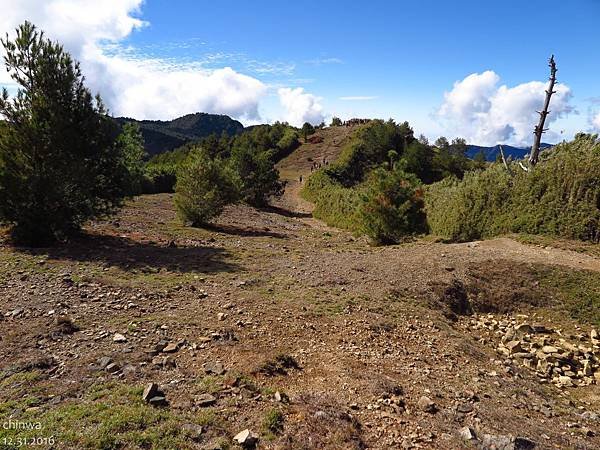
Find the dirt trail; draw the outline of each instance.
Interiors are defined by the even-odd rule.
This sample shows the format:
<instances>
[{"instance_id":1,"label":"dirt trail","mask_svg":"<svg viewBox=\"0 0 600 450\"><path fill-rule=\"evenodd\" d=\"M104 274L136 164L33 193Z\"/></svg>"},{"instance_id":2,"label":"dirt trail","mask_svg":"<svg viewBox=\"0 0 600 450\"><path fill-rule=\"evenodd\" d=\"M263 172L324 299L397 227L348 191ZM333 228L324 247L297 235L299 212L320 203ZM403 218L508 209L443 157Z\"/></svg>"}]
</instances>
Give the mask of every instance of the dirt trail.
<instances>
[{"instance_id":1,"label":"dirt trail","mask_svg":"<svg viewBox=\"0 0 600 450\"><path fill-rule=\"evenodd\" d=\"M313 208L312 204L301 198L299 194L304 184L312 172L313 164L323 165L327 162L334 162L337 158L350 136L358 127L331 127L318 130L310 137L308 142L304 142L297 150L277 164L281 179L287 183L285 193L281 199L276 200L276 204L299 213L310 213Z\"/></svg>"},{"instance_id":2,"label":"dirt trail","mask_svg":"<svg viewBox=\"0 0 600 450\"><path fill-rule=\"evenodd\" d=\"M301 197L300 193L303 184L311 174L312 161L321 162L325 161L334 162L351 134L358 127L337 127L318 130L313 137L318 142L314 143L309 142L302 144L300 148L278 164L283 179L287 182L285 192L281 199L276 201L276 205L297 214L309 225L321 229L328 229L327 225L318 220L306 217L314 208L312 204ZM582 269L600 272L600 259L595 257L578 252L564 249L526 245L509 238L497 238L474 243L463 243L444 246L448 259L461 258L465 262L473 257L466 255L475 247L479 248L484 255L490 259L513 260L520 263L533 263L562 266L577 269ZM425 253L421 252L419 247L408 248L404 247L400 250L391 250L392 253L400 251L407 262L412 260L416 262L420 259L427 260L431 248L426 248ZM299 181L301 175L303 182Z\"/></svg>"},{"instance_id":3,"label":"dirt trail","mask_svg":"<svg viewBox=\"0 0 600 450\"><path fill-rule=\"evenodd\" d=\"M600 430L597 425L600 397L597 384L568 389L542 383L534 373L496 353L495 348L470 330L470 317L448 320L441 302L432 297L431 283L472 282L474 269L485 273L498 266L501 277L483 279L490 293L499 283L511 302L516 273L527 264L600 271L599 259L572 251L521 244L509 238L451 245L424 240L378 249L342 230L330 228L310 217L311 205L300 198L298 176L310 174L311 161L326 156L332 161L350 130L342 129L338 132L325 130L323 143L305 145L279 165L283 178L290 181L282 199L271 208L260 210L240 205L229 207L210 229L187 228L177 220L171 195L142 196L127 204L115 219L89 224L83 237L56 248L19 250L0 240L0 420L41 421L45 433L55 435L60 449L103 448L161 448L206 449L220 448L247 427L260 435L259 449L379 449L402 448L461 449L469 446L458 433L465 426L495 435L525 436L537 443L536 449L600 449ZM547 309L543 314L561 320L562 337L590 335L590 325L577 323L561 310ZM153 381L164 390L169 406L159 411L140 400L143 387ZM541 296L534 278L514 287ZM266 418L275 418L274 410L283 416L281 427L265 429ZM425 395L436 407L422 406ZM497 320L514 320L497 314ZM103 368L100 361L115 363Z\"/></svg>"}]
</instances>

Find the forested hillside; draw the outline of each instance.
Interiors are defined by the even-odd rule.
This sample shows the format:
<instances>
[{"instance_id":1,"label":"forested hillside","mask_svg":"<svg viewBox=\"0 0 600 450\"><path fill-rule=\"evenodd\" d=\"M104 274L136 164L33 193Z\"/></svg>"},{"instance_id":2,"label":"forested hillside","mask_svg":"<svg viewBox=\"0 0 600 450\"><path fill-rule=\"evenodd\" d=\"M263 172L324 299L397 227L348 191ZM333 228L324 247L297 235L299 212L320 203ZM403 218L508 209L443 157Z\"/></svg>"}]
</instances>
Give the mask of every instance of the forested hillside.
<instances>
[{"instance_id":1,"label":"forested hillside","mask_svg":"<svg viewBox=\"0 0 600 450\"><path fill-rule=\"evenodd\" d=\"M233 136L243 131L244 127L240 122L232 119L228 116L203 113L196 113L187 115L168 121L137 120L130 118L115 118L120 125L131 122L137 123L140 127L145 143L145 150L151 156L178 148L187 143L207 137L214 134L219 136L223 134Z\"/></svg>"}]
</instances>

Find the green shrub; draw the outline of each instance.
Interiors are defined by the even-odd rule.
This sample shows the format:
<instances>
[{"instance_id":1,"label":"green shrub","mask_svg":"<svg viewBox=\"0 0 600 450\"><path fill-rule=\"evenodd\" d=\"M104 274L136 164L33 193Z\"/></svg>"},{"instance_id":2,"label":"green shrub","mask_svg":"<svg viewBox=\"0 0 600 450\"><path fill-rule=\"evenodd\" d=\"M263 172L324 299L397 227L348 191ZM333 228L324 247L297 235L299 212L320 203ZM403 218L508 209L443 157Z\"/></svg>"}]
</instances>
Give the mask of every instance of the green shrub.
<instances>
[{"instance_id":1,"label":"green shrub","mask_svg":"<svg viewBox=\"0 0 600 450\"><path fill-rule=\"evenodd\" d=\"M598 242L600 237L600 146L595 135L579 134L573 142L561 144L543 153L540 162L529 172L524 172L514 163L512 168L513 176L498 162L484 171L468 173L462 181L448 179L430 186L426 194L426 207L429 226L433 234L454 241L463 241L483 238L511 232L523 232L531 234L544 234Z\"/></svg>"},{"instance_id":2,"label":"green shrub","mask_svg":"<svg viewBox=\"0 0 600 450\"><path fill-rule=\"evenodd\" d=\"M268 200L271 196L280 196L283 191L283 185L279 179L279 173L275 167L272 160L273 152L269 151L262 151L244 145L233 147L229 161L230 168L235 175L241 200L253 206L263 206L267 204Z\"/></svg>"},{"instance_id":3,"label":"green shrub","mask_svg":"<svg viewBox=\"0 0 600 450\"><path fill-rule=\"evenodd\" d=\"M309 136L315 133L315 129L313 125L308 122L305 122L302 127L301 130L305 142L306 142Z\"/></svg>"},{"instance_id":4,"label":"green shrub","mask_svg":"<svg viewBox=\"0 0 600 450\"><path fill-rule=\"evenodd\" d=\"M169 193L174 191L177 177L176 177L179 166L185 161L190 152L193 148L200 147L205 148L204 145L186 145L178 149L153 156L146 164L145 168L144 181L142 187L142 193L147 194L161 193L165 192Z\"/></svg>"},{"instance_id":5,"label":"green shrub","mask_svg":"<svg viewBox=\"0 0 600 450\"><path fill-rule=\"evenodd\" d=\"M131 122L124 125L121 133L117 139L117 145L122 149L126 166L130 175L128 185L126 188L129 195L137 195L142 193L145 181L145 168L144 159L146 155L144 148L144 139L142 135L140 127L137 123Z\"/></svg>"},{"instance_id":6,"label":"green shrub","mask_svg":"<svg viewBox=\"0 0 600 450\"><path fill-rule=\"evenodd\" d=\"M297 130L291 127L286 127L283 132L282 136L276 143L276 151L273 156L273 160L277 162L281 160L289 155L300 146L299 137Z\"/></svg>"},{"instance_id":7,"label":"green shrub","mask_svg":"<svg viewBox=\"0 0 600 450\"><path fill-rule=\"evenodd\" d=\"M313 216L318 219L322 220L330 226L347 229L352 231L358 233L360 229L360 219L358 214L361 203L361 198L359 190L355 188L347 188L335 182L326 174L324 170L319 170L309 177L301 193L305 199L314 203L315 207L313 211Z\"/></svg>"},{"instance_id":8,"label":"green shrub","mask_svg":"<svg viewBox=\"0 0 600 450\"><path fill-rule=\"evenodd\" d=\"M325 170L328 176L345 187L350 187L360 183L364 180L369 171L383 164L388 162L390 151L395 151L397 155L402 155L406 146L414 141L413 131L407 122L400 125L395 124L392 120L385 122L381 120L373 120L368 124L356 130L351 138L341 151L337 161Z\"/></svg>"},{"instance_id":9,"label":"green shrub","mask_svg":"<svg viewBox=\"0 0 600 450\"><path fill-rule=\"evenodd\" d=\"M194 226L204 226L212 219L220 214L225 206L236 201L239 196L231 173L226 164L220 158L212 159L204 149L194 149L178 169L174 201L178 214L183 221Z\"/></svg>"},{"instance_id":10,"label":"green shrub","mask_svg":"<svg viewBox=\"0 0 600 450\"><path fill-rule=\"evenodd\" d=\"M275 434L280 434L283 430L285 417L281 411L277 409L269 409L265 415L263 423L263 426L266 431Z\"/></svg>"},{"instance_id":11,"label":"green shrub","mask_svg":"<svg viewBox=\"0 0 600 450\"><path fill-rule=\"evenodd\" d=\"M400 168L390 171L379 168L373 171L369 176L362 194L362 203L360 209L361 228L364 233L371 238L374 244L381 245L398 243L408 235L425 232L427 231L424 209L423 191L416 176L406 173Z\"/></svg>"},{"instance_id":12,"label":"green shrub","mask_svg":"<svg viewBox=\"0 0 600 450\"><path fill-rule=\"evenodd\" d=\"M510 202L512 180L505 168L497 164L482 172L467 172L462 181L453 177L447 178L442 181L429 186L425 197L426 203L427 220L432 233L441 237L454 241L467 241L481 238L485 236L497 234L502 232L502 223L507 202Z\"/></svg>"},{"instance_id":13,"label":"green shrub","mask_svg":"<svg viewBox=\"0 0 600 450\"><path fill-rule=\"evenodd\" d=\"M407 235L421 233L426 229L423 211L423 201L418 177L407 171L407 167L423 176L432 173L433 149L416 141L408 122L398 125L391 121L374 120L354 132L335 163L314 173L307 181L301 195L315 204L313 215L330 225L350 230L357 234L368 234L376 244L397 243Z\"/></svg>"}]
</instances>

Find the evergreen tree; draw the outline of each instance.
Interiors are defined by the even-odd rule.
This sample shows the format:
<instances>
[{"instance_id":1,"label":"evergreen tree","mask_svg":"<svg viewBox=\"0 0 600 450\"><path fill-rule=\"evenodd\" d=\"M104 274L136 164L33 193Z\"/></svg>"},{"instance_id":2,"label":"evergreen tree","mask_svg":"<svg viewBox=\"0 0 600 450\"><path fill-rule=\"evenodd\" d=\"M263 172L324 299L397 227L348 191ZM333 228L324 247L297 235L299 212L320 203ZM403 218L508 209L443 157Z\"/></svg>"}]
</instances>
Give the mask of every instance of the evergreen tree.
<instances>
[{"instance_id":1,"label":"evergreen tree","mask_svg":"<svg viewBox=\"0 0 600 450\"><path fill-rule=\"evenodd\" d=\"M302 127L302 135L305 141L307 141L308 136L313 134L315 133L315 129L313 125L312 126L309 122L305 122Z\"/></svg>"},{"instance_id":2,"label":"evergreen tree","mask_svg":"<svg viewBox=\"0 0 600 450\"><path fill-rule=\"evenodd\" d=\"M342 122L340 118L336 117L334 117L333 116L332 121L330 126L334 127L338 126L342 126Z\"/></svg>"},{"instance_id":3,"label":"evergreen tree","mask_svg":"<svg viewBox=\"0 0 600 450\"><path fill-rule=\"evenodd\" d=\"M108 116L100 98L94 98L86 87L78 64L60 45L49 40L28 21L19 27L14 42L7 37L1 41L6 53L5 62L7 70L20 88L12 100L4 88L0 97L0 115L6 120L4 132L0 135L0 219L12 226L15 240L32 245L40 245L68 237L87 220L108 214L121 204L129 183L128 169L122 146L117 145L118 128Z\"/></svg>"},{"instance_id":4,"label":"evergreen tree","mask_svg":"<svg viewBox=\"0 0 600 450\"><path fill-rule=\"evenodd\" d=\"M174 201L178 214L183 221L195 226L204 226L221 213L226 205L235 202L239 196L235 184L233 175L225 163L218 158L212 159L205 149L197 148L190 152L187 158L180 166L178 170Z\"/></svg>"},{"instance_id":5,"label":"evergreen tree","mask_svg":"<svg viewBox=\"0 0 600 450\"><path fill-rule=\"evenodd\" d=\"M275 167L272 159L273 155L272 151L259 150L248 145L238 145L233 148L229 162L232 170L235 174L240 195L241 200L253 206L263 206L267 204L269 197L282 195L283 189L283 185L279 179L279 173Z\"/></svg>"},{"instance_id":6,"label":"evergreen tree","mask_svg":"<svg viewBox=\"0 0 600 450\"><path fill-rule=\"evenodd\" d=\"M141 132L140 126L136 122L131 122L124 125L121 133L117 139L117 145L122 152L125 164L129 174L129 183L127 187L127 193L130 195L140 195L145 177L145 166L144 159L147 155L144 149L144 139Z\"/></svg>"},{"instance_id":7,"label":"evergreen tree","mask_svg":"<svg viewBox=\"0 0 600 450\"><path fill-rule=\"evenodd\" d=\"M454 138L450 146L450 150L453 155L460 157L464 157L467 150L467 144L465 139L461 138Z\"/></svg>"},{"instance_id":8,"label":"evergreen tree","mask_svg":"<svg viewBox=\"0 0 600 450\"><path fill-rule=\"evenodd\" d=\"M448 141L446 137L442 136L435 141L434 146L440 149L446 150L447 149L450 147L450 143Z\"/></svg>"},{"instance_id":9,"label":"evergreen tree","mask_svg":"<svg viewBox=\"0 0 600 450\"><path fill-rule=\"evenodd\" d=\"M426 218L424 211L424 202L423 193L418 180L414 175L404 172L402 168L398 167L390 172L381 168L371 171L362 196L362 203L359 213L362 223L362 231L372 239L373 243L377 245L398 243L407 236L427 231Z\"/></svg>"}]
</instances>

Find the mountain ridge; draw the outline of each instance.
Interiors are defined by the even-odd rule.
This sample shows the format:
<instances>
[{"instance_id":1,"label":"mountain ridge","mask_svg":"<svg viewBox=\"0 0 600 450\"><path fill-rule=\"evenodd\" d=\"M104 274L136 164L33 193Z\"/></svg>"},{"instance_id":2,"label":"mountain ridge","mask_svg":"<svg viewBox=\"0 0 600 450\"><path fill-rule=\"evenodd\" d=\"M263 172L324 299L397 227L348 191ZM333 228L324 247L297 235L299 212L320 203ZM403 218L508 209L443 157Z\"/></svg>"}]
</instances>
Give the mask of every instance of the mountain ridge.
<instances>
[{"instance_id":1,"label":"mountain ridge","mask_svg":"<svg viewBox=\"0 0 600 450\"><path fill-rule=\"evenodd\" d=\"M213 134L221 135L224 131L229 137L238 134L244 130L244 126L238 121L226 115L221 115L205 113L192 113L168 121L154 120L138 120L127 117L118 117L114 120L121 126L127 123L137 123L140 127L145 143L146 152L151 156L173 150L189 142L198 140Z\"/></svg>"},{"instance_id":2,"label":"mountain ridge","mask_svg":"<svg viewBox=\"0 0 600 450\"><path fill-rule=\"evenodd\" d=\"M493 146L486 146L471 145L467 145L466 156L473 160L478 153L483 152L486 160L491 162L495 161L500 154L500 144ZM501 144L506 157L512 157L512 159L522 159L529 154L531 147L518 147ZM542 143L540 148L545 149L552 147L554 144Z\"/></svg>"}]
</instances>

